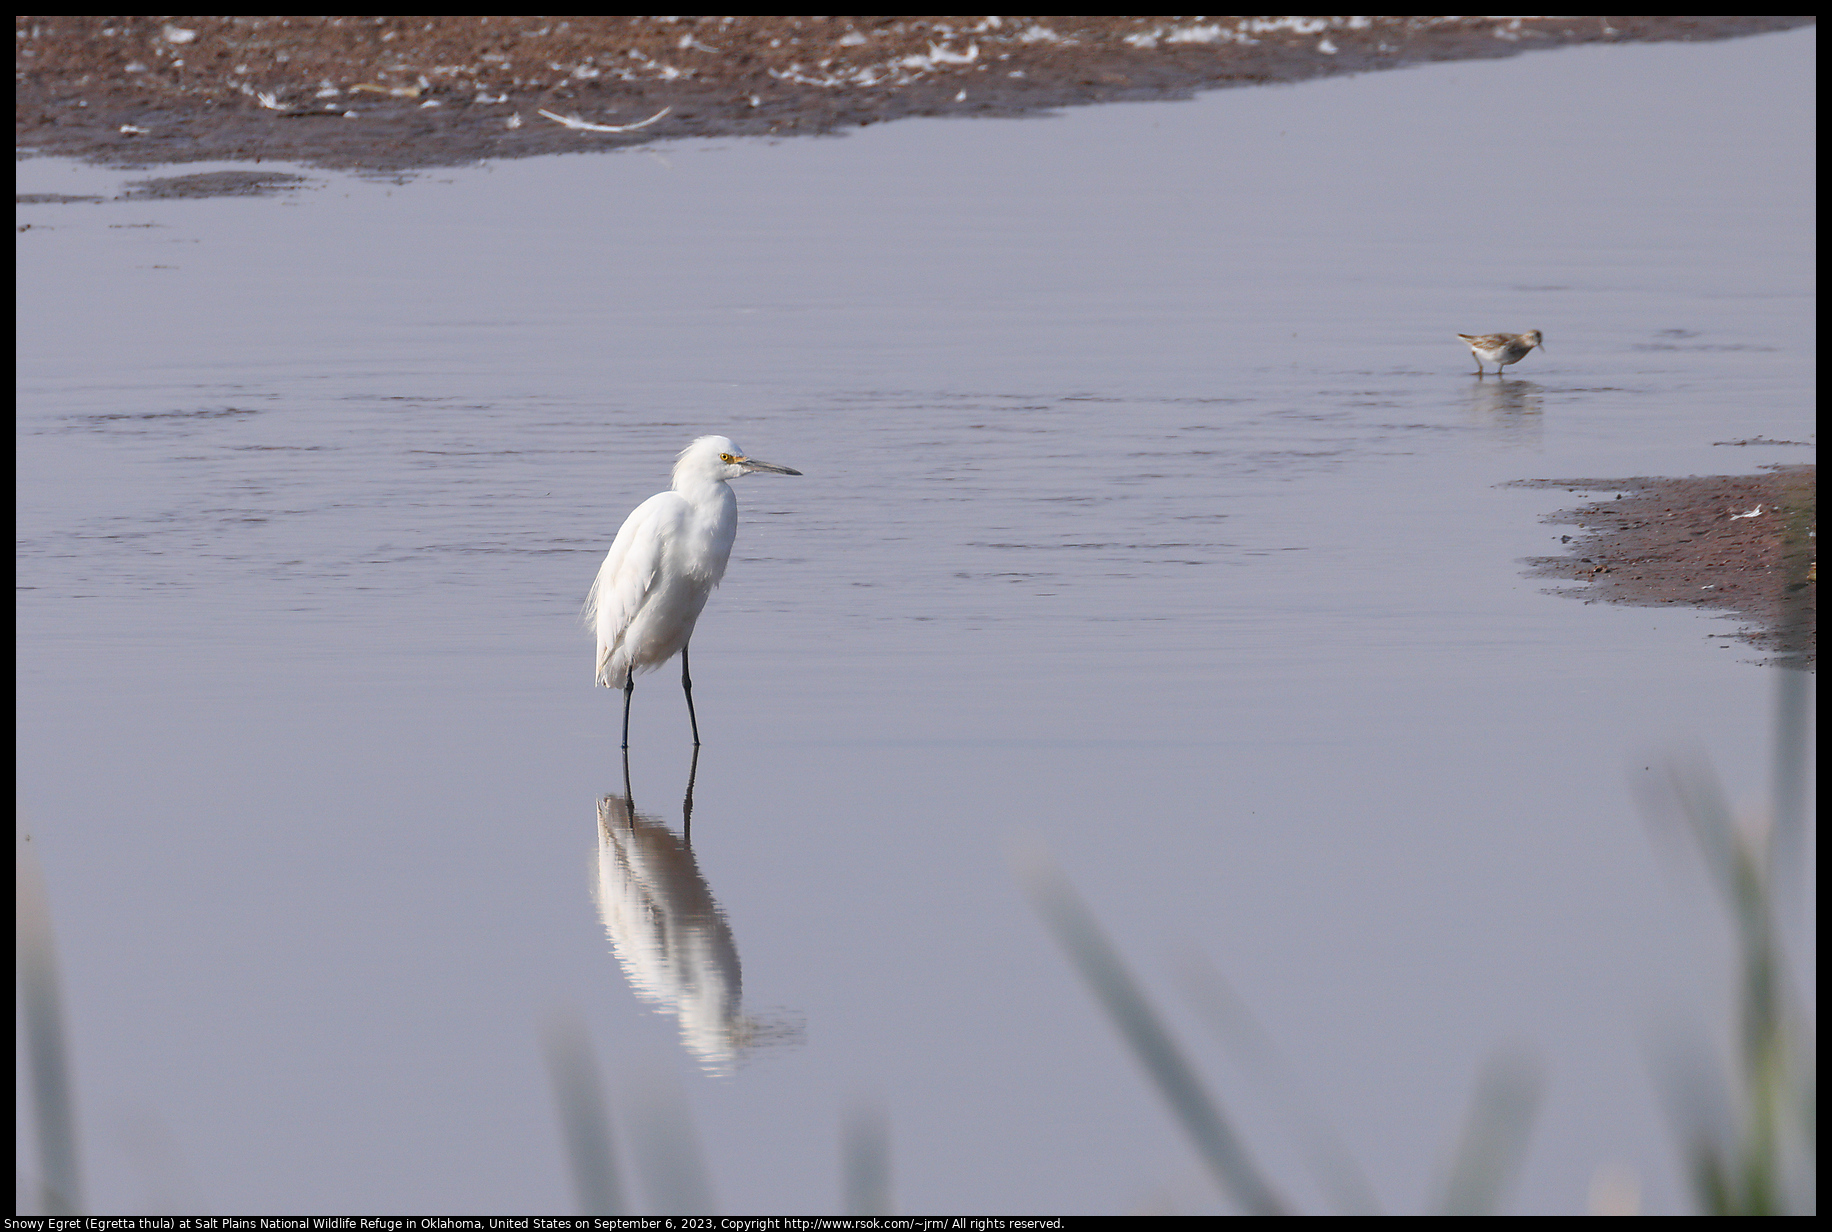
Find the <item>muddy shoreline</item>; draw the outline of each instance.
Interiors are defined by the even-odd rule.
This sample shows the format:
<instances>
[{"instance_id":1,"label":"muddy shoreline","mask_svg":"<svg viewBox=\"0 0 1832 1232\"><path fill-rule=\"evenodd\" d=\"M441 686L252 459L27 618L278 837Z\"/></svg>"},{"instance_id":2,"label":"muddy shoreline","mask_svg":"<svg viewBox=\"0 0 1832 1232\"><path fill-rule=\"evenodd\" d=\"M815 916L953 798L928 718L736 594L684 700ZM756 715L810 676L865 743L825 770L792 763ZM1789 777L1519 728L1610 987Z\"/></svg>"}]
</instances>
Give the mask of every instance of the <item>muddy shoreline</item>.
<instances>
[{"instance_id":1,"label":"muddy shoreline","mask_svg":"<svg viewBox=\"0 0 1832 1232\"><path fill-rule=\"evenodd\" d=\"M911 116L1013 116L1099 102L1183 98L1210 88L1295 81L1442 60L1497 57L1592 42L1711 40L1793 28L1811 17L1336 18L1010 17L277 17L17 16L16 21L16 151L133 165L210 160L279 160L373 172L628 146L677 138L817 134Z\"/></svg>"},{"instance_id":2,"label":"muddy shoreline","mask_svg":"<svg viewBox=\"0 0 1832 1232\"><path fill-rule=\"evenodd\" d=\"M913 116L1016 116L1102 102L1187 98L1204 89L1275 83L1598 42L1713 40L1795 28L1813 17L1334 18L1048 17L272 17L16 16L16 150L136 167L202 161L280 161L383 174L490 159L607 150L690 137L815 135ZM1534 576L1588 584L1560 592L1607 602L1702 605L1722 609L1755 626L1742 636L1782 662L1815 666L1814 468L1790 467L1748 477L1525 480L1532 486L1623 494L1551 517L1581 528L1570 555L1529 561ZM133 185L129 196L194 197L284 192L301 182L285 172L245 169L153 178ZM17 198L21 204L78 199L48 194Z\"/></svg>"},{"instance_id":3,"label":"muddy shoreline","mask_svg":"<svg viewBox=\"0 0 1832 1232\"><path fill-rule=\"evenodd\" d=\"M1620 493L1615 497L1548 515L1547 522L1579 527L1567 555L1526 559L1529 577L1588 583L1582 588L1558 587L1553 592L1586 600L1645 606L1683 604L1720 610L1746 623L1746 627L1725 637L1761 648L1771 664L1816 671L1816 466L1779 466L1757 475L1663 478L1525 480L1514 486Z\"/></svg>"}]
</instances>

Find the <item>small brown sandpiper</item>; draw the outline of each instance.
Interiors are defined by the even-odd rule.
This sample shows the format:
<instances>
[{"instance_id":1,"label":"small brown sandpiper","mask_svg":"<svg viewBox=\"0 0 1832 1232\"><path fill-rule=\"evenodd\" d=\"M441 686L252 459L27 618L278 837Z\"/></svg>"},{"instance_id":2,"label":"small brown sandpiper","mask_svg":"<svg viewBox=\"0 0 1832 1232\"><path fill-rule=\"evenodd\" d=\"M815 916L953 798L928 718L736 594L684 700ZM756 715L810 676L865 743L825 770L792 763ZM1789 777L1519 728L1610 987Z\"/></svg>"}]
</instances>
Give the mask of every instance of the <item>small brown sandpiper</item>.
<instances>
[{"instance_id":1,"label":"small brown sandpiper","mask_svg":"<svg viewBox=\"0 0 1832 1232\"><path fill-rule=\"evenodd\" d=\"M1495 363L1498 377L1503 366L1519 362L1535 347L1543 347L1541 333L1536 330L1520 334L1500 333L1476 336L1457 334L1468 345L1478 365L1478 375L1484 375L1483 362Z\"/></svg>"}]
</instances>

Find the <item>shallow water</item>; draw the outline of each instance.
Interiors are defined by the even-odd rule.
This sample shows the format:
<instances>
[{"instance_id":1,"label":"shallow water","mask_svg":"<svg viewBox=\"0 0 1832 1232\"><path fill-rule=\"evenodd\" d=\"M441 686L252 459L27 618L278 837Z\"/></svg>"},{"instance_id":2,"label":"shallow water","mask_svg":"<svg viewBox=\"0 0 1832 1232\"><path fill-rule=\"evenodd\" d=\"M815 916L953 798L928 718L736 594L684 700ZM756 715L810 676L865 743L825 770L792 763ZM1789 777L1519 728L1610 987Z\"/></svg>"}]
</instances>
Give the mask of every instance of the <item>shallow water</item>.
<instances>
[{"instance_id":1,"label":"shallow water","mask_svg":"<svg viewBox=\"0 0 1832 1232\"><path fill-rule=\"evenodd\" d=\"M1599 1167L1631 1168L1651 1212L1685 1208L1642 1040L1671 1002L1715 1026L1727 955L1708 898L1638 819L1634 793L1666 741L1694 740L1747 803L1764 792L1770 679L1700 614L1584 605L1544 594L1517 562L1557 551L1564 493L1496 486L1514 478L1742 472L1809 451L1716 442L1813 439L1812 29L1731 42L1593 48L1014 121L907 121L832 140L697 143L473 168L397 183L324 176L287 198L25 206L19 243L19 800L47 869L70 1015L92 1206L101 1211L567 1212L572 1201L538 1039L555 1012L583 1013L607 1074L630 1188L645 1106L684 1097L722 1212L837 1210L841 1124L861 1104L883 1110L900 1210L986 1213L1204 1211L1217 1204L1191 1152L1024 902L1007 859L1013 839L1040 838L1065 864L1289 1194L1320 1207L1281 1115L1182 1004L1179 957L1193 947L1229 977L1394 1210L1429 1202L1484 1057L1510 1043L1537 1054L1549 1084L1514 1209L1575 1213ZM675 450L709 430L806 475L742 480L738 549L693 643L701 731L690 858L647 824L679 824L690 746L673 672L639 681L631 784L650 854L709 930L670 1003L652 953L612 928L617 854L600 850L600 798L623 791L613 694L595 690L577 606L624 513L663 484ZM1455 333L1539 328L1548 343L1499 380L1476 380ZM40 160L18 164L20 191L113 194L132 173Z\"/></svg>"}]
</instances>

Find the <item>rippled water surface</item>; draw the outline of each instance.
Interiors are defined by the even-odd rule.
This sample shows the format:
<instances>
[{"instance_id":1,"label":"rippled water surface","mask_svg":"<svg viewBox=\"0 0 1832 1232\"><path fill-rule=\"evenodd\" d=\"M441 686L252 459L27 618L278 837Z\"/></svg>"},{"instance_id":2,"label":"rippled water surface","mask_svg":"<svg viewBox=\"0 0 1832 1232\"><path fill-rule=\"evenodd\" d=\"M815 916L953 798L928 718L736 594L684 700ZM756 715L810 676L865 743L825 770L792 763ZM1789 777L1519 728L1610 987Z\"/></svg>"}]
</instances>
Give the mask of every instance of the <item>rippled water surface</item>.
<instances>
[{"instance_id":1,"label":"rippled water surface","mask_svg":"<svg viewBox=\"0 0 1832 1232\"><path fill-rule=\"evenodd\" d=\"M1040 840L1064 863L1287 1193L1321 1208L1283 1114L1185 1006L1181 973L1194 952L1227 976L1395 1211L1430 1201L1483 1059L1502 1046L1537 1055L1548 1084L1514 1209L1576 1213L1600 1167L1630 1168L1653 1212L1686 1205L1642 1042L1669 1005L1715 1024L1728 956L1708 899L1642 826L1633 795L1665 741L1695 740L1745 801L1763 792L1770 680L1710 617L1551 598L1517 563L1560 547L1542 515L1577 498L1498 485L1517 478L1742 472L1811 452L1720 441L1813 439L1812 29L1727 43L1589 48L1018 121L902 122L835 139L698 143L462 169L397 183L321 175L285 198L22 206L19 241L19 800L46 866L63 967L92 1207L108 1212L567 1212L573 1203L539 1040L556 1013L584 1017L626 1148L641 1153L648 1108L684 1103L718 1211L810 1213L840 1207L840 1128L858 1107L881 1110L902 1211L1000 1213L1217 1209L1194 1155L1026 904L1010 870L1013 841ZM675 451L706 431L806 474L741 480L738 549L692 643L701 731L689 846L680 834L691 747L674 671L640 678L626 802L613 694L595 689L578 604L625 513L664 484ZM142 175L40 160L18 165L20 191L113 194ZM1479 382L1455 333L1541 329L1547 347ZM636 1203L665 1204L629 1163Z\"/></svg>"}]
</instances>

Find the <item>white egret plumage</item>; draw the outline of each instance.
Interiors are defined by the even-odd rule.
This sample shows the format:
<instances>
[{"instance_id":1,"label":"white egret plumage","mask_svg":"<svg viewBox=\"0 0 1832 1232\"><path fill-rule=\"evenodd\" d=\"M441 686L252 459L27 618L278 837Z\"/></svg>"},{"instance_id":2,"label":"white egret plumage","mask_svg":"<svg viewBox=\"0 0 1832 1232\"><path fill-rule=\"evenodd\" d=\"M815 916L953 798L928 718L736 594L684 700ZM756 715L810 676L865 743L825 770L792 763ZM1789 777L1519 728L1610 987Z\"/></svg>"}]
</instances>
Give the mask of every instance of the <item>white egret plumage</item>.
<instances>
[{"instance_id":1,"label":"white egret plumage","mask_svg":"<svg viewBox=\"0 0 1832 1232\"><path fill-rule=\"evenodd\" d=\"M597 635L596 684L624 691L623 747L627 749L630 706L635 672L654 669L679 652L682 659L682 682L696 748L700 741L692 700L688 645L705 602L724 575L737 529L737 502L727 482L755 471L799 476L800 471L746 457L728 437L712 435L700 437L681 452L673 469L671 489L648 498L631 513L619 531L590 590L583 615Z\"/></svg>"}]
</instances>

